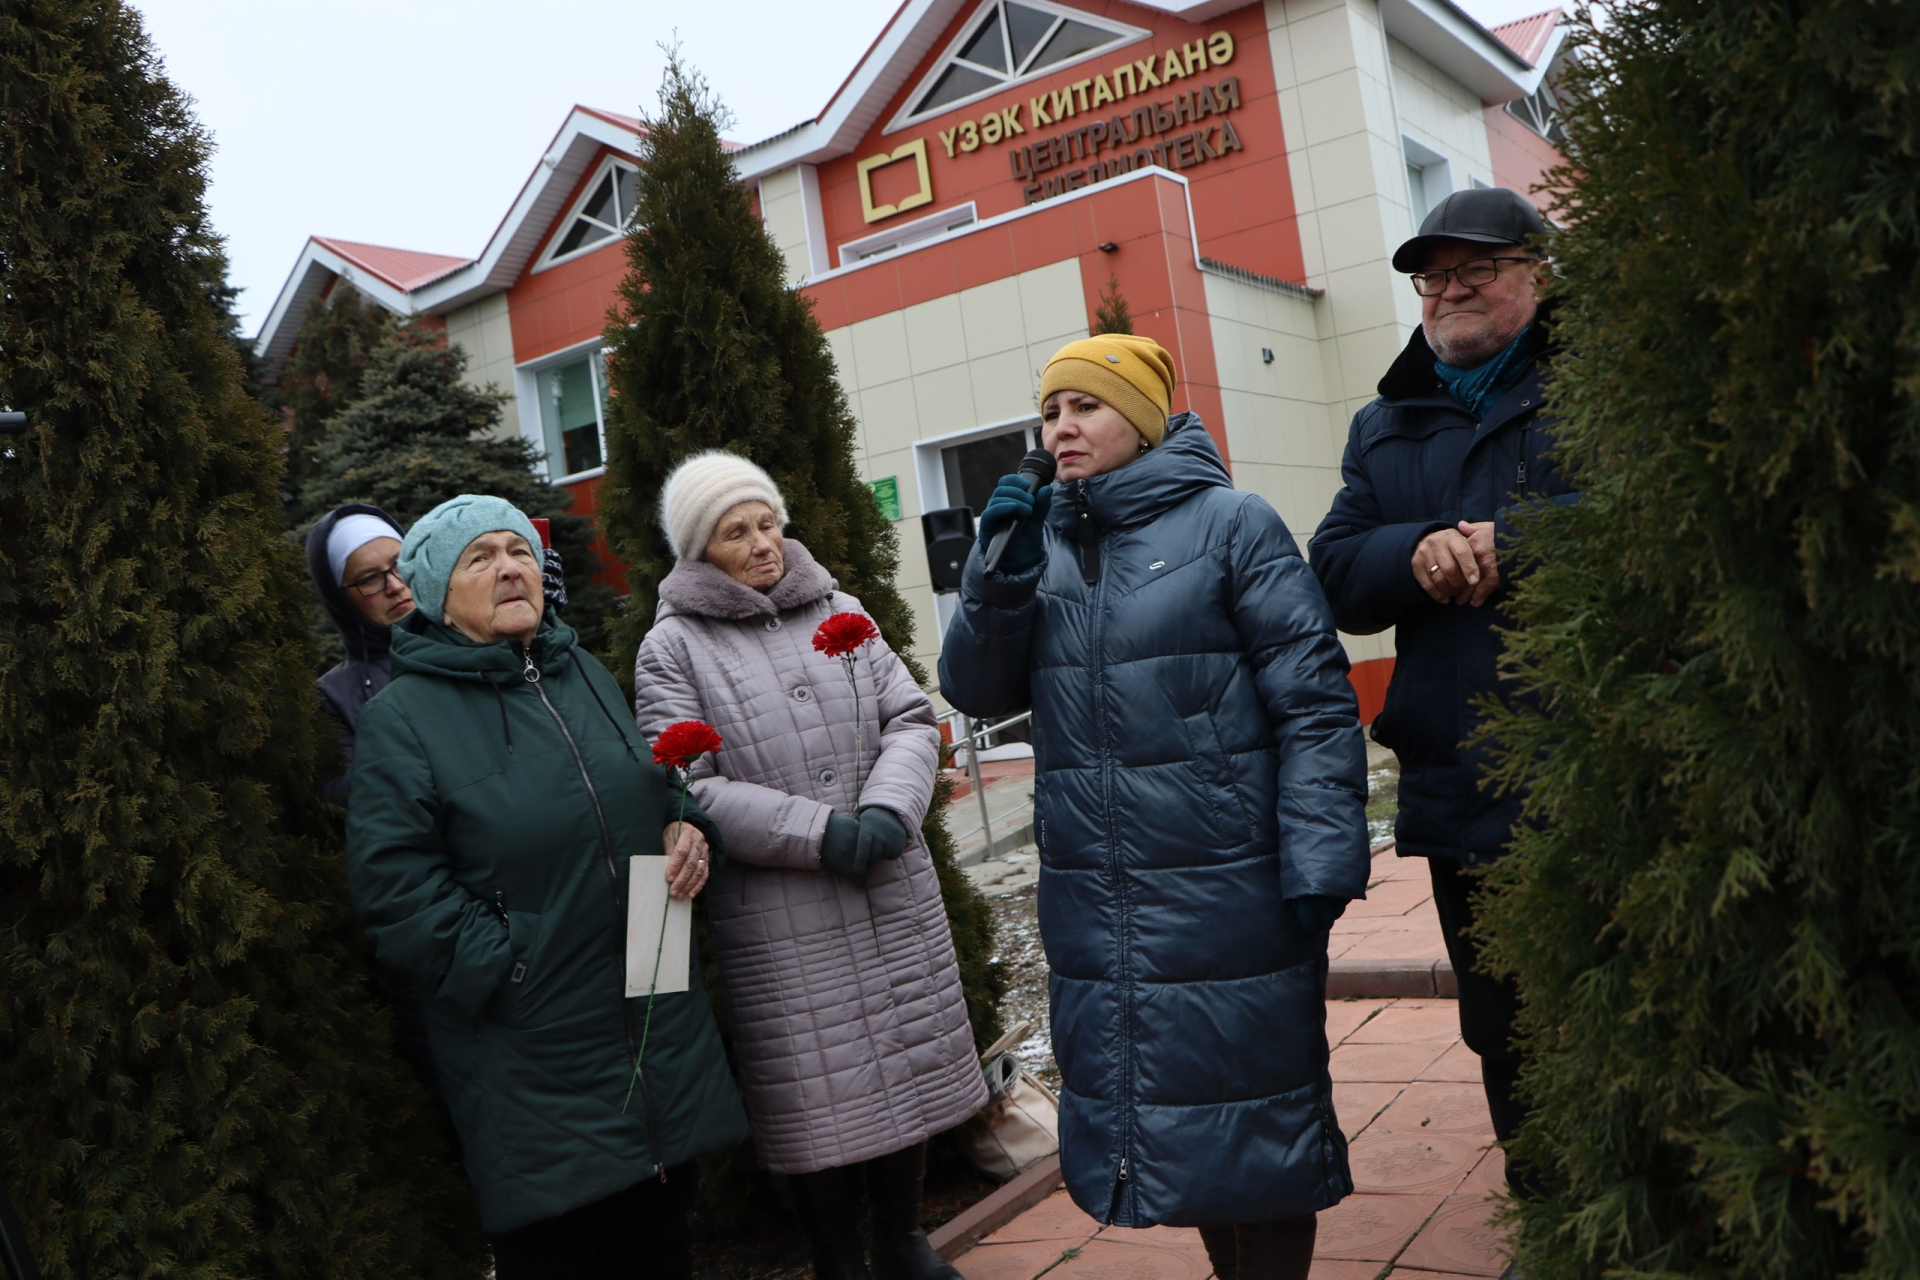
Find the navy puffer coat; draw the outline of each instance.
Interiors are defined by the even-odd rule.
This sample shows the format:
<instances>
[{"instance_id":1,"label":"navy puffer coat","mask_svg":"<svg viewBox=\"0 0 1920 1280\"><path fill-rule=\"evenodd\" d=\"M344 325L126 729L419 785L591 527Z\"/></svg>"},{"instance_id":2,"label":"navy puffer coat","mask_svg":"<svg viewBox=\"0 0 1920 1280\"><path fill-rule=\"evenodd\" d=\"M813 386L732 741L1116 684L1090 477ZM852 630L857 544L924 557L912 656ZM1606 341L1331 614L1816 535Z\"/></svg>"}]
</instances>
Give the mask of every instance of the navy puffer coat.
<instances>
[{"instance_id":1,"label":"navy puffer coat","mask_svg":"<svg viewBox=\"0 0 1920 1280\"><path fill-rule=\"evenodd\" d=\"M1124 1226L1249 1223L1322 1209L1351 1191L1345 1144L1333 1112L1324 1026L1325 938L1302 930L1283 901L1303 894L1362 898L1369 865L1364 813L1364 751L1345 659L1323 596L1279 516L1260 498L1234 491L1218 451L1194 415L1177 415L1162 446L1115 472L1055 487L1043 565L1023 575L987 574L976 546L940 662L943 693L977 718L1033 708L1041 929L1050 967L1052 1038L1063 1081L1060 1131L1064 1179L1075 1201L1095 1218Z\"/></svg>"},{"instance_id":2,"label":"navy puffer coat","mask_svg":"<svg viewBox=\"0 0 1920 1280\"><path fill-rule=\"evenodd\" d=\"M1477 698L1500 690L1497 667L1516 565L1507 555L1511 512L1521 502L1578 500L1555 461L1551 419L1541 417L1543 362L1552 353L1550 310L1544 306L1532 334L1533 360L1525 374L1477 421L1448 394L1433 371L1434 356L1420 328L1379 384L1379 397L1355 415L1342 465L1344 486L1311 542L1312 562L1342 631L1368 635L1395 626L1396 665L1383 710L1372 725L1373 738L1395 751L1401 765L1395 839L1401 856L1443 857L1473 867L1503 854L1520 813L1520 800L1482 786L1489 762L1484 747L1465 745L1478 726ZM1413 576L1412 551L1427 534L1460 522L1495 522L1503 584L1480 608L1436 604Z\"/></svg>"}]
</instances>

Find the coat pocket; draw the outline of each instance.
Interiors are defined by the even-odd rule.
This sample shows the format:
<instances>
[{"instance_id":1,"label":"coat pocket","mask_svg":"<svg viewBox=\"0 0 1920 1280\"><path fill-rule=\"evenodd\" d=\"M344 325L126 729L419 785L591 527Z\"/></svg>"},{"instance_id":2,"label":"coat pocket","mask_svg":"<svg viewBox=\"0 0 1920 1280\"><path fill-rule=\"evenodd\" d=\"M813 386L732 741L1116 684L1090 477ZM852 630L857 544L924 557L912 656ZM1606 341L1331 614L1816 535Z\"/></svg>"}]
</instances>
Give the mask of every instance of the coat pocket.
<instances>
[{"instance_id":1,"label":"coat pocket","mask_svg":"<svg viewBox=\"0 0 1920 1280\"><path fill-rule=\"evenodd\" d=\"M1189 743L1190 763L1203 794L1217 847L1239 845L1250 835L1245 813L1240 803L1234 774L1210 712L1204 711L1183 718Z\"/></svg>"},{"instance_id":2,"label":"coat pocket","mask_svg":"<svg viewBox=\"0 0 1920 1280\"><path fill-rule=\"evenodd\" d=\"M542 928L543 914L508 910L507 923L512 964L494 1002L495 1020L507 1027L525 1027L536 1019L541 996L545 989L538 951Z\"/></svg>"}]
</instances>

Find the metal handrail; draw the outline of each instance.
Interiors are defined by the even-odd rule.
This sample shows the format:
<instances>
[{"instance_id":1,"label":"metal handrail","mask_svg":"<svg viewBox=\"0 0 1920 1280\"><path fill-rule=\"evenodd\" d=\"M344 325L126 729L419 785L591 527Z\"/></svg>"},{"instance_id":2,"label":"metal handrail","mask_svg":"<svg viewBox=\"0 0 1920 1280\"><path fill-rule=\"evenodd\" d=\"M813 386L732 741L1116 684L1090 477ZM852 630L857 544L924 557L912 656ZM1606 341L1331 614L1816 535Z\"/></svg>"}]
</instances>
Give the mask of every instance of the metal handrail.
<instances>
[{"instance_id":1,"label":"metal handrail","mask_svg":"<svg viewBox=\"0 0 1920 1280\"><path fill-rule=\"evenodd\" d=\"M980 752L985 749L986 739L995 733L1031 720L1030 710L991 724L983 724L957 711L951 711L940 716L938 720L958 719L965 730L964 736L954 741L953 745L956 749L964 743L967 747L967 770L977 799L981 817L981 826L975 829L983 833L985 847L990 855L993 848L992 823L986 800L984 784L980 769ZM1024 804L1009 811L1017 813Z\"/></svg>"}]
</instances>

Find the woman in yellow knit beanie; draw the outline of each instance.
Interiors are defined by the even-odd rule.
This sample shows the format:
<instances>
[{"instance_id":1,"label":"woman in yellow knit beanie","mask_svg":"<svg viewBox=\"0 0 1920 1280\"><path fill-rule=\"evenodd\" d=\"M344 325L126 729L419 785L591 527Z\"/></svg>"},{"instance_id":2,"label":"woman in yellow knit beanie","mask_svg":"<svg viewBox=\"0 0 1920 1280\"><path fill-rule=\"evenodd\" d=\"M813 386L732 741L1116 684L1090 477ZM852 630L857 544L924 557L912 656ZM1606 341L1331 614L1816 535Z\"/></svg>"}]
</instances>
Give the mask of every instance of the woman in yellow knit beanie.
<instances>
[{"instance_id":1,"label":"woman in yellow knit beanie","mask_svg":"<svg viewBox=\"0 0 1920 1280\"><path fill-rule=\"evenodd\" d=\"M1177 376L1169 353L1146 338L1112 335L1072 342L1053 357L1042 376L1043 444L1058 458L1057 482L1033 494L1019 477L1005 478L980 519L981 544L1020 521L994 571L974 549L940 659L941 692L953 706L979 719L1031 708L1036 761L1035 828L1041 857L1040 928L1050 967L1052 1038L1061 1074L1061 1172L1074 1201L1095 1218L1123 1227L1196 1226L1218 1275L1239 1280L1307 1280L1319 1212L1352 1191L1344 1137L1335 1117L1323 1020L1328 930L1349 899L1363 897L1369 869L1363 744L1345 658L1323 593L1278 514L1258 496L1236 492L1219 452L1194 413L1169 414Z\"/></svg>"},{"instance_id":2,"label":"woman in yellow knit beanie","mask_svg":"<svg viewBox=\"0 0 1920 1280\"><path fill-rule=\"evenodd\" d=\"M1059 464L1056 480L1073 481L1115 469L1162 442L1166 433L1176 376L1172 356L1152 339L1130 335L1101 335L1067 344L1051 358L1041 378L1043 443Z\"/></svg>"}]
</instances>

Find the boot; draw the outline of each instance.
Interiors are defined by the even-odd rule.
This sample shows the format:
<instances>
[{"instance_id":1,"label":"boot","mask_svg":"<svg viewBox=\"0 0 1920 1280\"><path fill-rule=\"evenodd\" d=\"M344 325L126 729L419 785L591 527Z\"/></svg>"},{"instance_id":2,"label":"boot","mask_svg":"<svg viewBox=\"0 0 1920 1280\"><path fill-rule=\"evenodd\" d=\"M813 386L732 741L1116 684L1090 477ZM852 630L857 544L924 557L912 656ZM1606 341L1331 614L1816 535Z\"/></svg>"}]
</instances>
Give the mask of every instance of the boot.
<instances>
[{"instance_id":1,"label":"boot","mask_svg":"<svg viewBox=\"0 0 1920 1280\"><path fill-rule=\"evenodd\" d=\"M1317 1230L1316 1215L1307 1214L1252 1224L1237 1224L1235 1228L1237 1251L1236 1268L1238 1280L1308 1280Z\"/></svg>"},{"instance_id":2,"label":"boot","mask_svg":"<svg viewBox=\"0 0 1920 1280\"><path fill-rule=\"evenodd\" d=\"M1237 1237L1235 1228L1232 1224L1197 1227L1213 1269L1213 1273L1217 1280L1237 1280L1238 1273L1237 1260Z\"/></svg>"},{"instance_id":3,"label":"boot","mask_svg":"<svg viewBox=\"0 0 1920 1280\"><path fill-rule=\"evenodd\" d=\"M856 1170L843 1167L788 1177L799 1222L811 1246L814 1280L870 1280L859 1238L853 1183Z\"/></svg>"},{"instance_id":4,"label":"boot","mask_svg":"<svg viewBox=\"0 0 1920 1280\"><path fill-rule=\"evenodd\" d=\"M868 1162L869 1220L871 1234L874 1280L963 1280L959 1272L936 1254L920 1225L926 1146L925 1142Z\"/></svg>"}]
</instances>

